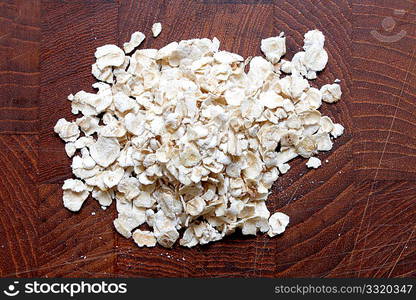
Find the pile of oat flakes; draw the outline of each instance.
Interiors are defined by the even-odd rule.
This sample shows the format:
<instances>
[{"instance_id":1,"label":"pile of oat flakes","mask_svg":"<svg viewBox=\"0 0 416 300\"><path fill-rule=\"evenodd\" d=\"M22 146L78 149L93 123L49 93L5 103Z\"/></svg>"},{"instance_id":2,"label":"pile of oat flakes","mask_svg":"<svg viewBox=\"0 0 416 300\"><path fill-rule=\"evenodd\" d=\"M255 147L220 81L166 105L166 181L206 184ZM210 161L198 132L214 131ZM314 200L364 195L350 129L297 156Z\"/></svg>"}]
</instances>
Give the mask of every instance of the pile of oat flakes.
<instances>
[{"instance_id":1,"label":"pile of oat flakes","mask_svg":"<svg viewBox=\"0 0 416 300\"><path fill-rule=\"evenodd\" d=\"M305 34L303 50L295 54L291 62L280 58L286 53L284 34L262 40L261 49L265 57L251 57L245 60L240 55L220 50L220 40L206 38L173 42L160 49L136 49L146 37L142 32L133 33L129 42L124 44L124 51L116 45L104 45L95 51L96 62L92 66L92 73L100 81L93 84L98 93L81 91L69 96L73 113L84 115L73 121L59 119L54 129L66 143L65 148L67 155L73 158L71 168L76 179L67 179L63 186L63 205L71 211L78 211L90 194L105 209L115 200L118 216L114 221L115 229L126 238L133 238L138 246L153 246L157 244L171 248L178 239L180 245L188 247L219 240L239 229L246 235L254 235L259 231L272 236L282 233L289 222L289 216L279 212L270 215L265 202L272 184L290 168L288 162L298 156L308 158L307 167L318 168L322 162L315 156L319 151L331 151L333 139L341 135L344 128L319 112L322 101L330 103L337 102L342 95L338 83L324 85L319 89L310 86L308 80L316 79L316 72L323 70L328 60L323 34L316 29ZM159 22L152 27L153 37L159 35L162 28ZM149 230L137 228L147 223ZM246 65L250 66L248 72L244 71Z\"/></svg>"}]
</instances>

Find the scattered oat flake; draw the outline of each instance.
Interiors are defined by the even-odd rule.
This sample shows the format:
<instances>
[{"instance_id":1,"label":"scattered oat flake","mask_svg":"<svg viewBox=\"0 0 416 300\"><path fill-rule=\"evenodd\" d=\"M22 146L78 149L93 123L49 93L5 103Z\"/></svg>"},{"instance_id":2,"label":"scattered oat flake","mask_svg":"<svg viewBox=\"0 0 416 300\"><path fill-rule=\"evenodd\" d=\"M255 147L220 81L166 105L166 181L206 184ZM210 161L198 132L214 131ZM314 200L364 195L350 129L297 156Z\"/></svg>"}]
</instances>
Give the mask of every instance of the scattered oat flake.
<instances>
[{"instance_id":1,"label":"scattered oat flake","mask_svg":"<svg viewBox=\"0 0 416 300\"><path fill-rule=\"evenodd\" d=\"M321 161L320 159L315 157L311 157L307 162L307 167L310 168L315 168L315 169L321 166Z\"/></svg>"},{"instance_id":2,"label":"scattered oat flake","mask_svg":"<svg viewBox=\"0 0 416 300\"><path fill-rule=\"evenodd\" d=\"M162 24L159 22L152 24L152 31L153 37L156 37L161 33L162 29Z\"/></svg>"},{"instance_id":3,"label":"scattered oat flake","mask_svg":"<svg viewBox=\"0 0 416 300\"><path fill-rule=\"evenodd\" d=\"M143 42L145 38L145 36L142 32L138 31L136 32L134 32L131 36L130 41L123 44L124 51L127 55L128 54L131 52Z\"/></svg>"},{"instance_id":4,"label":"scattered oat flake","mask_svg":"<svg viewBox=\"0 0 416 300\"><path fill-rule=\"evenodd\" d=\"M290 217L285 214L280 212L275 212L269 219L269 226L268 235L271 237L280 234L284 232L289 223L289 218Z\"/></svg>"}]
</instances>

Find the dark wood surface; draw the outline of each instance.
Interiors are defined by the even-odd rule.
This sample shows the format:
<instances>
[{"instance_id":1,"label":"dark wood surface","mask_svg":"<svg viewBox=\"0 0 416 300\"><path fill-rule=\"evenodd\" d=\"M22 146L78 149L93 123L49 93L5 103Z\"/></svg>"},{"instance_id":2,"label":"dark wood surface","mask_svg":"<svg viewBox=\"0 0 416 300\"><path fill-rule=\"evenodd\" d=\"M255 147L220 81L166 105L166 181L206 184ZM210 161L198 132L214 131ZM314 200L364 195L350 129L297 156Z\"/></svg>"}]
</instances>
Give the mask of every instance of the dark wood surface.
<instances>
[{"instance_id":1,"label":"dark wood surface","mask_svg":"<svg viewBox=\"0 0 416 300\"><path fill-rule=\"evenodd\" d=\"M372 0L293 1L183 0L166 1L102 0L0 0L0 277L77 277L184 277L416 277L416 101L416 59L416 10L414 1ZM271 239L266 236L246 237L236 234L216 243L191 249L176 247L172 249L156 248L140 249L114 232L111 221L114 217L114 206L103 212L94 200L88 201L80 213L74 214L63 208L61 186L63 180L71 176L70 161L65 154L63 144L51 129L59 117L73 118L66 96L81 89L90 90L94 80L90 73L95 48L106 43L123 44L136 29L148 35L143 47L160 47L171 41L197 37L217 37L222 41L221 48L245 55L260 55L259 40L284 31L287 36L288 59L300 49L305 31L316 28L322 30L327 38L326 47L329 54L329 65L314 84L319 86L339 77L344 92L342 101L335 105L324 105L323 112L346 126L346 134L336 141L334 151L319 156L324 160L323 168L308 171L303 160L297 159L289 172L275 183L268 205L271 210L280 210L290 215L291 223L284 235ZM150 37L150 26L159 20L164 28L157 40ZM404 35L399 41L388 41L389 36L398 36L401 31Z\"/></svg>"}]
</instances>

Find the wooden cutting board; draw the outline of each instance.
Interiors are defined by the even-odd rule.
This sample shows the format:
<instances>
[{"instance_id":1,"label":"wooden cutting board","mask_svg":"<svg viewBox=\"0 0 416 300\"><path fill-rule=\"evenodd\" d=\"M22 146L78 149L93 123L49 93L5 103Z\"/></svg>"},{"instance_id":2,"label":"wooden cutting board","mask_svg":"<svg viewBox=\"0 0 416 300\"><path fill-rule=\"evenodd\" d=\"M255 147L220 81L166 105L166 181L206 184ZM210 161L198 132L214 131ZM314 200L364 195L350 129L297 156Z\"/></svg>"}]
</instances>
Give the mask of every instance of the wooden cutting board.
<instances>
[{"instance_id":1,"label":"wooden cutting board","mask_svg":"<svg viewBox=\"0 0 416 300\"><path fill-rule=\"evenodd\" d=\"M253 0L176 0L172 1L94 0L1 0L0 5L0 202L0 276L5 277L54 277L127 277L131 276L164 277L402 277L416 276L416 146L415 29L416 11L414 1L374 0L291 1ZM316 28L324 32L329 56L328 66L313 84L317 86L340 79L344 98L335 105L324 105L321 111L346 127L346 133L336 141L332 152L319 154L324 166L316 170L307 170L305 160L295 159L290 171L275 183L267 205L273 211L279 210L291 216L290 226L283 235L272 239L264 235L249 237L236 234L216 243L191 249L139 248L114 232L111 222L115 215L114 206L103 212L94 200L89 200L80 213L74 214L63 208L61 186L64 179L71 177L70 161L65 154L63 144L51 129L60 117L73 119L66 96L82 89L89 91L94 80L90 73L95 48L107 43L123 44L136 29L148 35L143 46L159 48L169 42L198 37L218 37L222 48L245 56L260 55L259 41L284 31L287 37L287 59L301 49L304 32ZM150 27L155 22L163 22L163 31L157 39L151 38Z\"/></svg>"}]
</instances>

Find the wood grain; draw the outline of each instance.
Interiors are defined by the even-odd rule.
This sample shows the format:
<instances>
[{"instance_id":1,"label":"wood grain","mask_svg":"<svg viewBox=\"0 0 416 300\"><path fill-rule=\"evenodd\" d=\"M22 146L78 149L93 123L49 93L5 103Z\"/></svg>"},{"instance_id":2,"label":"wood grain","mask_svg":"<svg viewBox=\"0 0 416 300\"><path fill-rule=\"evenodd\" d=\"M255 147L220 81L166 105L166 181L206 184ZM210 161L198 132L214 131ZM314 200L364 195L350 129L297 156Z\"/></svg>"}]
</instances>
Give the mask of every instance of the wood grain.
<instances>
[{"instance_id":1,"label":"wood grain","mask_svg":"<svg viewBox=\"0 0 416 300\"><path fill-rule=\"evenodd\" d=\"M112 221L115 217L111 211L103 211L95 200L89 199L80 212L75 214L62 209L62 195L61 184L40 184L39 189L39 196L40 200L38 234L39 249L38 266L38 276L55 277L112 277L114 266L115 241Z\"/></svg>"},{"instance_id":2,"label":"wood grain","mask_svg":"<svg viewBox=\"0 0 416 300\"><path fill-rule=\"evenodd\" d=\"M0 63L0 201L0 256L0 277L329 277L416 277L416 258L415 113L415 20L416 10L413 1L339 0L324 1L180 0L168 1L102 0L74 1L52 0L0 0L0 55L5 58ZM290 215L291 223L284 235L271 239L266 236L246 237L238 233L216 243L189 249L178 247L141 249L114 232L111 222L115 214L114 206L103 212L95 200L89 199L79 214L70 213L62 207L60 186L64 180L72 175L62 143L52 130L56 120L62 117L73 119L66 96L82 89L92 91L91 84L95 81L89 72L95 48L106 43L123 44L133 31L142 30L147 36L143 46L158 48L169 42L196 37L219 37L221 48L245 55L261 55L259 44L262 38L285 32L289 59L301 48L305 31L315 28L324 32L330 62L313 85L318 86L341 78L343 100L335 105L324 104L322 111L346 127L345 134L337 140L332 152L319 154L324 166L316 170L307 170L304 160L297 159L291 164L292 169L275 183L267 205L271 211L279 210ZM397 41L388 43L375 38L372 30L389 37L404 31L405 35ZM161 21L164 29L158 38L153 39L150 32L151 24Z\"/></svg>"},{"instance_id":3,"label":"wood grain","mask_svg":"<svg viewBox=\"0 0 416 300\"><path fill-rule=\"evenodd\" d=\"M353 6L354 24L353 38L354 52L353 70L354 78L354 108L352 112L356 129L356 146L354 152L356 164L356 174L363 178L375 180L416 180L416 172L414 168L416 164L416 133L415 110L416 87L414 83L416 78L416 50L415 3L411 1L356 1ZM390 32L384 29L382 24L392 18L394 27ZM388 37L400 36L400 32L406 33L399 41L389 42Z\"/></svg>"},{"instance_id":4,"label":"wood grain","mask_svg":"<svg viewBox=\"0 0 416 300\"><path fill-rule=\"evenodd\" d=\"M71 161L65 154L62 144L51 130L58 119L63 117L70 121L76 118L70 111L70 106L66 98L70 93L75 93L81 89L93 91L91 86L95 81L91 75L91 65L94 61L93 52L102 44L117 43L117 17L118 7L116 1L60 1L42 1L42 31L41 60L40 105L39 156L41 162L38 177L40 203L41 201L39 232L38 238L40 243L39 275L46 276L88 277L92 276L105 277L113 276L115 256L115 237L111 222L115 218L113 210L103 211L95 200L90 199L80 213L74 214L62 209L62 196L61 185L63 180L72 176L70 166Z\"/></svg>"},{"instance_id":5,"label":"wood grain","mask_svg":"<svg viewBox=\"0 0 416 300\"><path fill-rule=\"evenodd\" d=\"M39 71L38 67L39 61L40 27L40 10L39 1L12 0L0 2L0 41L0 86L0 133L19 134L37 134L39 79Z\"/></svg>"},{"instance_id":6,"label":"wood grain","mask_svg":"<svg viewBox=\"0 0 416 300\"><path fill-rule=\"evenodd\" d=\"M0 277L21 276L36 276L37 256L37 250L38 241L37 237L38 225L38 213L37 209L39 205L37 192L36 179L38 162L37 157L37 136L1 134L0 139L0 222Z\"/></svg>"}]
</instances>

